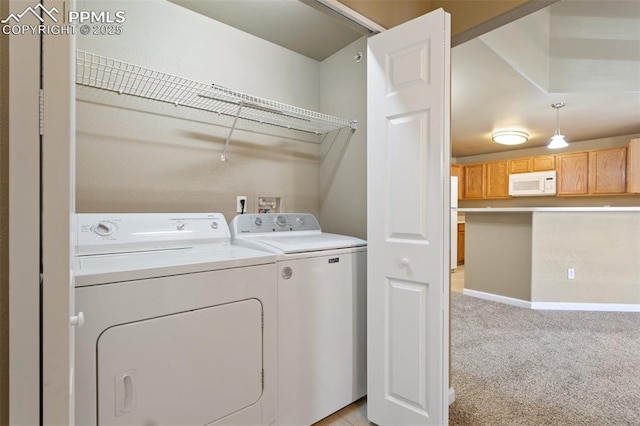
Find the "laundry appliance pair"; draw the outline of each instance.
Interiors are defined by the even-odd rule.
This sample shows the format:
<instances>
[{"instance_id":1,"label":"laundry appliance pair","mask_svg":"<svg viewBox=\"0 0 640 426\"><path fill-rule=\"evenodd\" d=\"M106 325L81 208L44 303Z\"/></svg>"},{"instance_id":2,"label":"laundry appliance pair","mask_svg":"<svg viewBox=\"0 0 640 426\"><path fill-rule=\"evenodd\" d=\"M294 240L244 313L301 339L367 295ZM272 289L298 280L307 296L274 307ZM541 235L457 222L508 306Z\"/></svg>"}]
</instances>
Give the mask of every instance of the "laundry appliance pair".
<instances>
[{"instance_id":1,"label":"laundry appliance pair","mask_svg":"<svg viewBox=\"0 0 640 426\"><path fill-rule=\"evenodd\" d=\"M75 415L77 424L123 425L142 424L226 425L311 424L366 394L366 242L354 238L322 233L315 217L306 214L242 215L232 220L231 233L222 213L196 214L76 214L75 305L85 323L76 330L75 375Z\"/></svg>"}]
</instances>

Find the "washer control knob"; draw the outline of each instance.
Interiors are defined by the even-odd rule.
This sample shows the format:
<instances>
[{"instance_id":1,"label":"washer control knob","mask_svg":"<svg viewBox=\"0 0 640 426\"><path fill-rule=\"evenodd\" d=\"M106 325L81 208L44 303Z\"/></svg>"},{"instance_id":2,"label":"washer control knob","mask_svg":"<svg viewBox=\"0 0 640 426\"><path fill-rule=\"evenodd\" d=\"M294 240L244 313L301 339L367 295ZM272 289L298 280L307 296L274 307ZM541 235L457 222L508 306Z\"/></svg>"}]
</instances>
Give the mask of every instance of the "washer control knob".
<instances>
[{"instance_id":1,"label":"washer control knob","mask_svg":"<svg viewBox=\"0 0 640 426\"><path fill-rule=\"evenodd\" d=\"M258 217L257 216L254 220L254 224L257 226L262 226L263 223L262 218Z\"/></svg>"},{"instance_id":2,"label":"washer control knob","mask_svg":"<svg viewBox=\"0 0 640 426\"><path fill-rule=\"evenodd\" d=\"M218 222L215 221L211 223L211 228L215 230L216 229L218 229Z\"/></svg>"},{"instance_id":3,"label":"washer control knob","mask_svg":"<svg viewBox=\"0 0 640 426\"><path fill-rule=\"evenodd\" d=\"M278 215L276 219L276 224L281 227L287 226L286 225L286 217L282 215Z\"/></svg>"},{"instance_id":4,"label":"washer control knob","mask_svg":"<svg viewBox=\"0 0 640 426\"><path fill-rule=\"evenodd\" d=\"M181 223L178 223L176 227L177 229L177 230L181 231L185 229L186 225L184 222L179 222Z\"/></svg>"},{"instance_id":5,"label":"washer control knob","mask_svg":"<svg viewBox=\"0 0 640 426\"><path fill-rule=\"evenodd\" d=\"M296 218L296 222L300 225L303 226L305 222L305 218L302 216L300 216Z\"/></svg>"},{"instance_id":6,"label":"washer control knob","mask_svg":"<svg viewBox=\"0 0 640 426\"><path fill-rule=\"evenodd\" d=\"M109 236L115 231L116 227L112 222L105 221L101 221L96 225L92 228L93 232L98 235L101 236Z\"/></svg>"}]
</instances>

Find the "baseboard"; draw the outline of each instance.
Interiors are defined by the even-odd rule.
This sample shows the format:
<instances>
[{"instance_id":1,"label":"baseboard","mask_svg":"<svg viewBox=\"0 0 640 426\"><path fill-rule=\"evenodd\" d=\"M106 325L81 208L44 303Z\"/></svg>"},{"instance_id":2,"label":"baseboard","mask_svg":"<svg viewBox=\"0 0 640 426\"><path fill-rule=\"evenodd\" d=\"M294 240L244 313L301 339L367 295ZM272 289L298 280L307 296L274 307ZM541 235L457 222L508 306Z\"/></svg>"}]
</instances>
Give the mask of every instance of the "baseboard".
<instances>
[{"instance_id":1,"label":"baseboard","mask_svg":"<svg viewBox=\"0 0 640 426\"><path fill-rule=\"evenodd\" d=\"M545 310L560 310L583 311L623 312L640 312L640 304L622 304L600 303L575 303L553 302L531 302L532 309Z\"/></svg>"},{"instance_id":2,"label":"baseboard","mask_svg":"<svg viewBox=\"0 0 640 426\"><path fill-rule=\"evenodd\" d=\"M463 289L463 294L474 297L478 298L492 301L524 308L531 308L531 302L526 301L519 299L489 293L473 290L467 289Z\"/></svg>"},{"instance_id":3,"label":"baseboard","mask_svg":"<svg viewBox=\"0 0 640 426\"><path fill-rule=\"evenodd\" d=\"M622 304L600 303L582 303L560 302L531 302L519 299L468 289L464 289L463 294L473 297L510 305L537 310L554 310L577 311L592 311L615 312L640 312L640 304Z\"/></svg>"}]
</instances>

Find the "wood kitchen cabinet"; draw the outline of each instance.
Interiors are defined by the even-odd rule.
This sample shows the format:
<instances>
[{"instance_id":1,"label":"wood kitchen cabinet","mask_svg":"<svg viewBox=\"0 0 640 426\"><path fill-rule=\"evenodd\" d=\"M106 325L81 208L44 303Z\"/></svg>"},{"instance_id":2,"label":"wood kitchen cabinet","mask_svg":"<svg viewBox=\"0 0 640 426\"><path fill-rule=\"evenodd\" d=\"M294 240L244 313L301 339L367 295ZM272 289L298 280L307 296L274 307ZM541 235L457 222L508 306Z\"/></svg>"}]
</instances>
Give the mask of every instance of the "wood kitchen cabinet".
<instances>
[{"instance_id":1,"label":"wood kitchen cabinet","mask_svg":"<svg viewBox=\"0 0 640 426\"><path fill-rule=\"evenodd\" d=\"M605 194L618 194L626 192L626 181L627 147L589 151L589 182L588 186L590 194L600 195Z\"/></svg>"},{"instance_id":2,"label":"wood kitchen cabinet","mask_svg":"<svg viewBox=\"0 0 640 426\"><path fill-rule=\"evenodd\" d=\"M458 228L457 239L457 264L460 265L464 263L465 247L465 223L458 223L457 228Z\"/></svg>"},{"instance_id":3,"label":"wood kitchen cabinet","mask_svg":"<svg viewBox=\"0 0 640 426\"><path fill-rule=\"evenodd\" d=\"M483 163L468 164L464 166L463 184L464 192L464 199L468 200L475 199L498 198L508 198L508 161L499 161Z\"/></svg>"},{"instance_id":4,"label":"wood kitchen cabinet","mask_svg":"<svg viewBox=\"0 0 640 426\"><path fill-rule=\"evenodd\" d=\"M532 172L543 171L555 170L556 166L556 157L555 153L550 155L544 155L532 157Z\"/></svg>"},{"instance_id":5,"label":"wood kitchen cabinet","mask_svg":"<svg viewBox=\"0 0 640 426\"><path fill-rule=\"evenodd\" d=\"M512 159L508 161L509 170L509 174L543 171L555 170L556 166L555 159L556 155L552 154L550 155L545 155Z\"/></svg>"},{"instance_id":6,"label":"wood kitchen cabinet","mask_svg":"<svg viewBox=\"0 0 640 426\"><path fill-rule=\"evenodd\" d=\"M588 176L589 156L589 152L577 152L575 153L570 153L557 155L557 195L588 195Z\"/></svg>"},{"instance_id":7,"label":"wood kitchen cabinet","mask_svg":"<svg viewBox=\"0 0 640 426\"><path fill-rule=\"evenodd\" d=\"M530 172L532 168L532 157L526 157L522 158L512 159L508 161L509 167L509 173L512 174Z\"/></svg>"},{"instance_id":8,"label":"wood kitchen cabinet","mask_svg":"<svg viewBox=\"0 0 640 426\"><path fill-rule=\"evenodd\" d=\"M492 162L486 163L486 173L485 194L485 198L504 198L508 197L508 186L509 182L508 175L508 161L496 161Z\"/></svg>"},{"instance_id":9,"label":"wood kitchen cabinet","mask_svg":"<svg viewBox=\"0 0 640 426\"><path fill-rule=\"evenodd\" d=\"M570 153L557 155L557 169L558 173L557 184L557 192L558 196L583 195L601 195L626 193L627 189L626 177L627 155L627 147Z\"/></svg>"},{"instance_id":10,"label":"wood kitchen cabinet","mask_svg":"<svg viewBox=\"0 0 640 426\"><path fill-rule=\"evenodd\" d=\"M632 139L628 147L627 154L627 193L640 193L640 139Z\"/></svg>"},{"instance_id":11,"label":"wood kitchen cabinet","mask_svg":"<svg viewBox=\"0 0 640 426\"><path fill-rule=\"evenodd\" d=\"M478 163L476 164L468 164L464 166L464 174L463 178L464 196L465 199L480 199L484 198L485 190L485 171L486 163Z\"/></svg>"}]
</instances>

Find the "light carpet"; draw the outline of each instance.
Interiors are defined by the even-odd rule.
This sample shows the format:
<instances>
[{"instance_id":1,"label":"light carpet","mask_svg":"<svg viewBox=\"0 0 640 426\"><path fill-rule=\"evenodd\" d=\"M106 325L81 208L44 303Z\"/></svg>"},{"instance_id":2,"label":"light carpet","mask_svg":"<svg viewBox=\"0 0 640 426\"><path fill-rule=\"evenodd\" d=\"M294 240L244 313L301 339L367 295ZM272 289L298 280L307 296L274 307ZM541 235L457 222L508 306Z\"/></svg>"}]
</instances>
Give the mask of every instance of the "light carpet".
<instances>
[{"instance_id":1,"label":"light carpet","mask_svg":"<svg viewBox=\"0 0 640 426\"><path fill-rule=\"evenodd\" d=\"M456 393L456 401L450 408L450 425L465 426L586 425L593 426L616 425L640 425L640 313L628 313L530 310L452 293L452 384Z\"/></svg>"}]
</instances>

